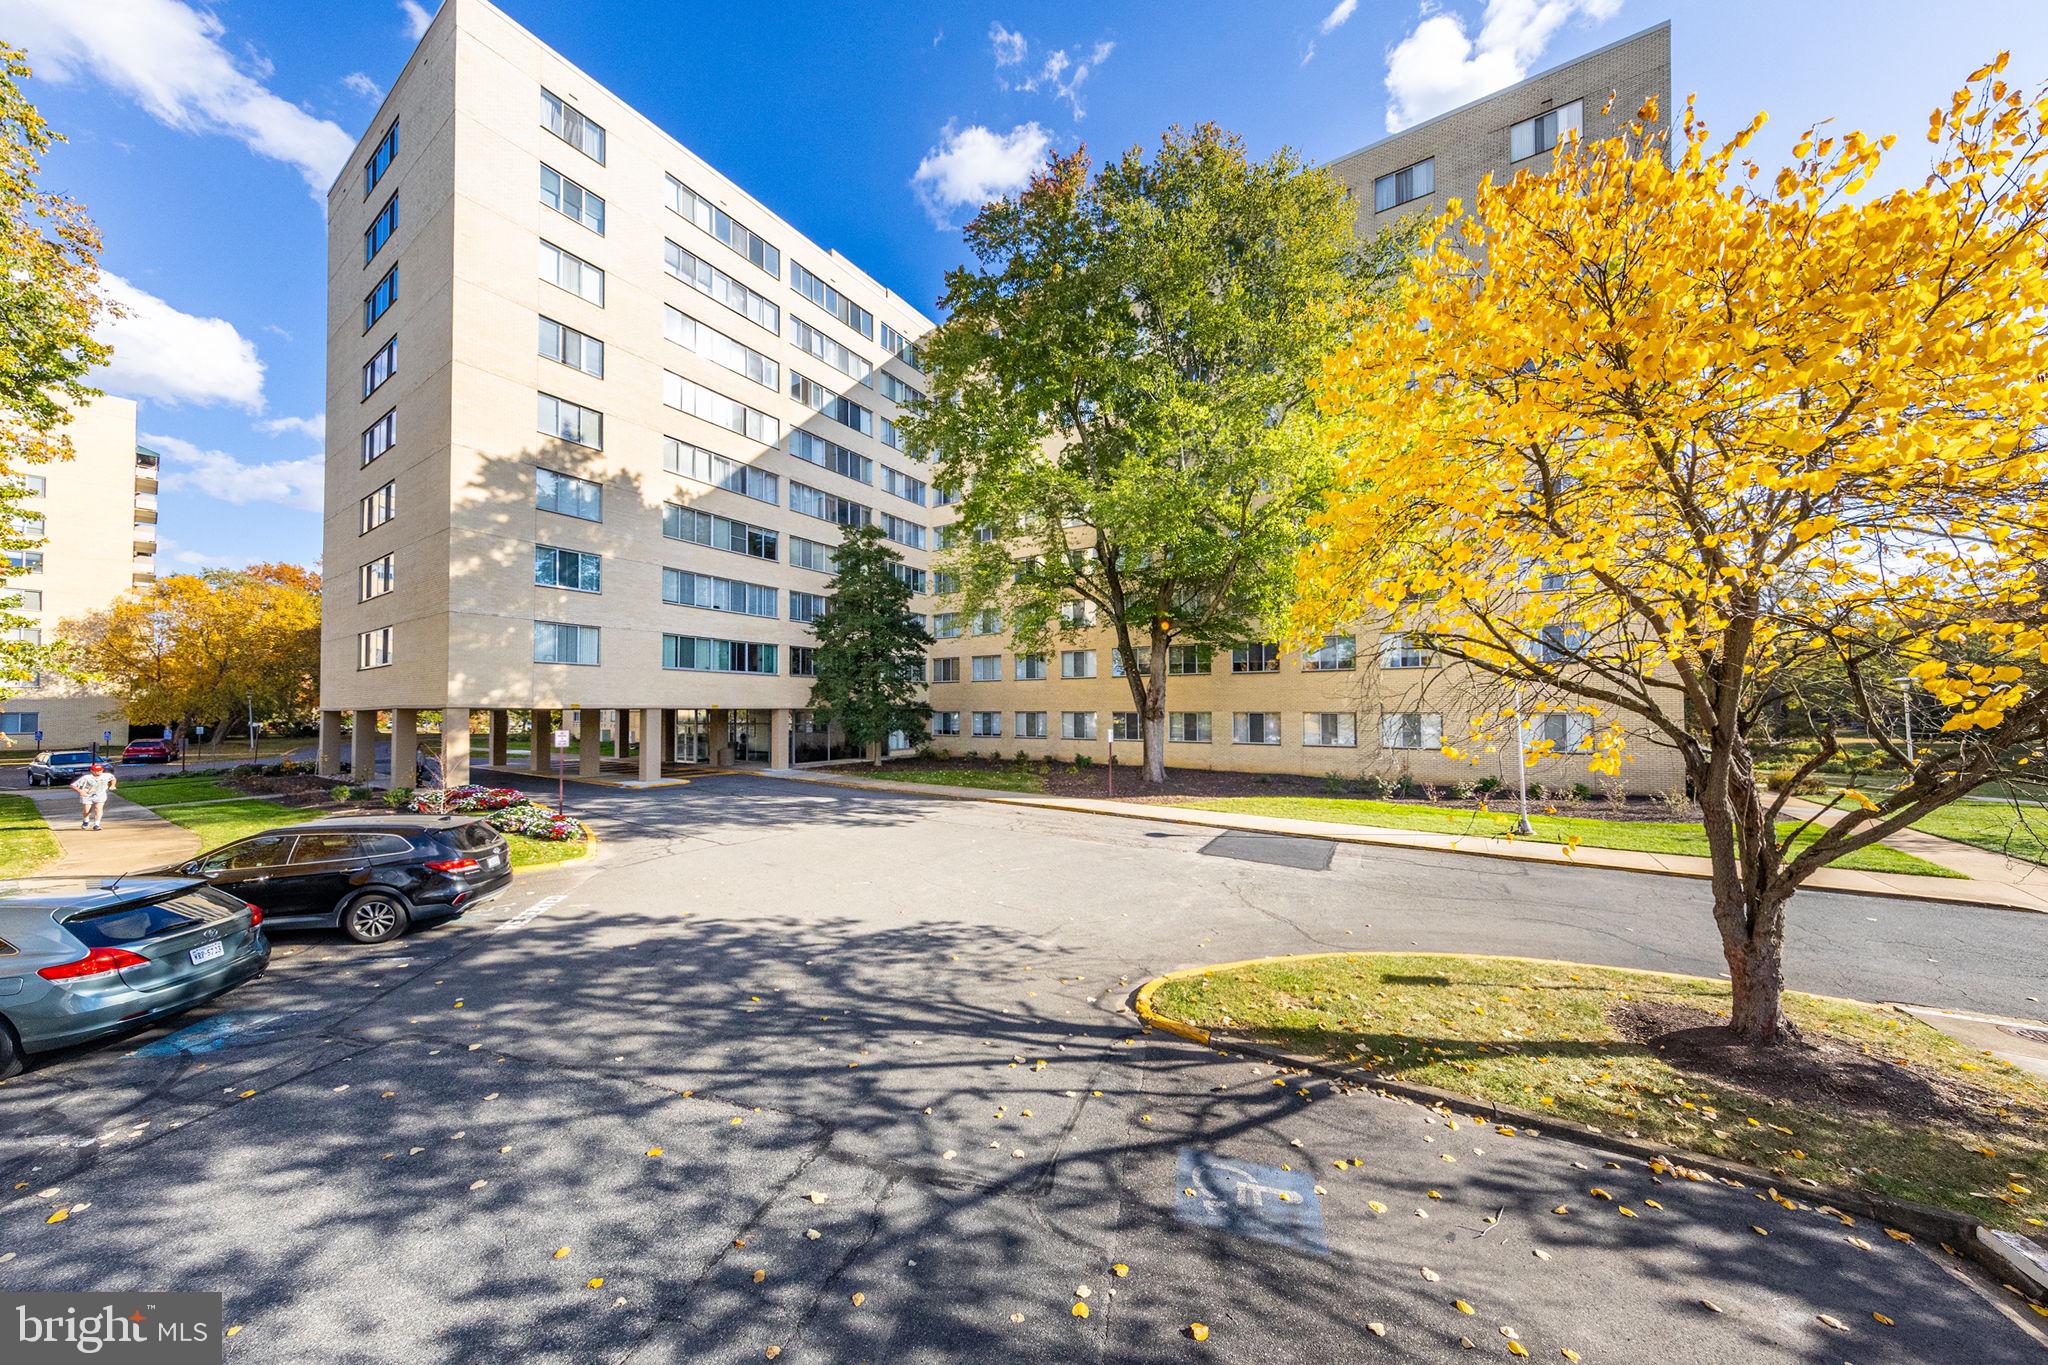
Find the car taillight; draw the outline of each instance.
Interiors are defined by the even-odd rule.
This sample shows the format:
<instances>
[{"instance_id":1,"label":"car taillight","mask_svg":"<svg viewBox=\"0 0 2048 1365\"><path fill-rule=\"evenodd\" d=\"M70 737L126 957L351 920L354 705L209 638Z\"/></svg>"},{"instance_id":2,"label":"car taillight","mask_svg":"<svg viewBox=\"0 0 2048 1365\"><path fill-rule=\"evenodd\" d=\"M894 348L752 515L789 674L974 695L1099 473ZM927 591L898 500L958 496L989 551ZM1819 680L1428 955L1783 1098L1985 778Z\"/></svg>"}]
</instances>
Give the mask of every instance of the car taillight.
<instances>
[{"instance_id":1,"label":"car taillight","mask_svg":"<svg viewBox=\"0 0 2048 1365\"><path fill-rule=\"evenodd\" d=\"M424 865L427 869L439 872L464 872L477 869L480 865L475 859L465 857L450 860L428 861Z\"/></svg>"},{"instance_id":2,"label":"car taillight","mask_svg":"<svg viewBox=\"0 0 2048 1365\"><path fill-rule=\"evenodd\" d=\"M127 967L148 965L146 959L126 949L110 947L95 947L77 961L40 968L37 975L52 980L65 980L99 975L120 970Z\"/></svg>"},{"instance_id":3,"label":"car taillight","mask_svg":"<svg viewBox=\"0 0 2048 1365\"><path fill-rule=\"evenodd\" d=\"M263 922L264 913L260 907L250 903L245 903L245 909L251 914L251 927L259 927Z\"/></svg>"}]
</instances>

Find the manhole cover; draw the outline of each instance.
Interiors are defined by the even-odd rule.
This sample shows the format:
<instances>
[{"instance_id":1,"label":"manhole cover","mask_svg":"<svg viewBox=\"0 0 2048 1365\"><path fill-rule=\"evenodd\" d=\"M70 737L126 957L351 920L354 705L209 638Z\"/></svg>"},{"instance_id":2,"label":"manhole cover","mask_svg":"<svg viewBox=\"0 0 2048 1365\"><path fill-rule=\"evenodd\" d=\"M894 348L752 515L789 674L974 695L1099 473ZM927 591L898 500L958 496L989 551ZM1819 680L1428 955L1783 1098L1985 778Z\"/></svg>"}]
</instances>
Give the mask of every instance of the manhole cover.
<instances>
[{"instance_id":1,"label":"manhole cover","mask_svg":"<svg viewBox=\"0 0 2048 1365\"><path fill-rule=\"evenodd\" d=\"M1328 870L1336 845L1327 840L1247 832L1233 832L1217 836L1198 850L1203 854L1308 870Z\"/></svg>"},{"instance_id":2,"label":"manhole cover","mask_svg":"<svg viewBox=\"0 0 2048 1365\"><path fill-rule=\"evenodd\" d=\"M2039 1043L2048 1044L2048 1028L2007 1025L2000 1025L2001 1030L2015 1037Z\"/></svg>"}]
</instances>

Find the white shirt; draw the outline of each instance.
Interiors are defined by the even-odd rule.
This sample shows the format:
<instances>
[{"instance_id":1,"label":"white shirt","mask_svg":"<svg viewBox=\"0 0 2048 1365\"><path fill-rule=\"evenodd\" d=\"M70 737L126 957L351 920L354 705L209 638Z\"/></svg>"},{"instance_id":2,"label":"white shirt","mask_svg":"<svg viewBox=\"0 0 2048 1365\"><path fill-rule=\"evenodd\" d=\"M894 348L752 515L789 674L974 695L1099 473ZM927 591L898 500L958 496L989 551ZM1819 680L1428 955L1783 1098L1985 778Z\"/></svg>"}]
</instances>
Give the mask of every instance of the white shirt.
<instances>
[{"instance_id":1,"label":"white shirt","mask_svg":"<svg viewBox=\"0 0 2048 1365\"><path fill-rule=\"evenodd\" d=\"M75 780L71 785L87 802L100 802L104 801L113 785L113 777L109 774L88 772Z\"/></svg>"}]
</instances>

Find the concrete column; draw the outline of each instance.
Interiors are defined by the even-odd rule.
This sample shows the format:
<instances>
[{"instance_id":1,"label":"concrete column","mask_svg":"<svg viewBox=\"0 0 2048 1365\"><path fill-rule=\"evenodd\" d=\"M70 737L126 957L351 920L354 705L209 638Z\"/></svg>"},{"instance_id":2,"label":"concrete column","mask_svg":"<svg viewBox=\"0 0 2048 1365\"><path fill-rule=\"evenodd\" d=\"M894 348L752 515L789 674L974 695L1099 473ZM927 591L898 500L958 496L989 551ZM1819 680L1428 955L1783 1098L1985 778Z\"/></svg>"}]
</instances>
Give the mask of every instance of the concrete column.
<instances>
[{"instance_id":1,"label":"concrete column","mask_svg":"<svg viewBox=\"0 0 2048 1365\"><path fill-rule=\"evenodd\" d=\"M589 779L601 776L601 724L602 714L599 709L585 706L580 713L580 752L579 775Z\"/></svg>"},{"instance_id":2,"label":"concrete column","mask_svg":"<svg viewBox=\"0 0 2048 1365\"><path fill-rule=\"evenodd\" d=\"M734 756L729 751L729 712L723 709L713 709L708 712L706 724L707 763L713 766L722 766L729 763Z\"/></svg>"},{"instance_id":3,"label":"concrete column","mask_svg":"<svg viewBox=\"0 0 2048 1365\"><path fill-rule=\"evenodd\" d=\"M658 781L661 777L661 757L660 728L663 714L659 708L647 708L639 712L641 742L639 765L639 779L648 782Z\"/></svg>"},{"instance_id":4,"label":"concrete column","mask_svg":"<svg viewBox=\"0 0 2048 1365\"><path fill-rule=\"evenodd\" d=\"M391 784L393 788L415 786L418 754L417 725L417 708L399 708L394 710L391 744Z\"/></svg>"},{"instance_id":5,"label":"concrete column","mask_svg":"<svg viewBox=\"0 0 2048 1365\"><path fill-rule=\"evenodd\" d=\"M770 712L770 767L789 768L791 761L792 712L786 708L776 708Z\"/></svg>"},{"instance_id":6,"label":"concrete column","mask_svg":"<svg viewBox=\"0 0 2048 1365\"><path fill-rule=\"evenodd\" d=\"M442 726L442 766L445 785L452 788L469 784L471 763L470 709L466 708L444 708Z\"/></svg>"},{"instance_id":7,"label":"concrete column","mask_svg":"<svg viewBox=\"0 0 2048 1365\"><path fill-rule=\"evenodd\" d=\"M510 712L501 708L494 708L489 713L489 764L494 767L505 767L508 761L509 730Z\"/></svg>"},{"instance_id":8,"label":"concrete column","mask_svg":"<svg viewBox=\"0 0 2048 1365\"><path fill-rule=\"evenodd\" d=\"M343 776L341 750L342 711L322 710L319 717L318 757L316 770L319 775L329 777Z\"/></svg>"},{"instance_id":9,"label":"concrete column","mask_svg":"<svg viewBox=\"0 0 2048 1365\"><path fill-rule=\"evenodd\" d=\"M373 709L358 709L353 712L350 775L355 782L369 784L374 783L376 763L375 759L378 736L378 712Z\"/></svg>"},{"instance_id":10,"label":"concrete column","mask_svg":"<svg viewBox=\"0 0 2048 1365\"><path fill-rule=\"evenodd\" d=\"M530 743L529 770L534 773L547 773L551 771L552 753L552 711L548 709L535 709L530 712L532 738Z\"/></svg>"}]
</instances>

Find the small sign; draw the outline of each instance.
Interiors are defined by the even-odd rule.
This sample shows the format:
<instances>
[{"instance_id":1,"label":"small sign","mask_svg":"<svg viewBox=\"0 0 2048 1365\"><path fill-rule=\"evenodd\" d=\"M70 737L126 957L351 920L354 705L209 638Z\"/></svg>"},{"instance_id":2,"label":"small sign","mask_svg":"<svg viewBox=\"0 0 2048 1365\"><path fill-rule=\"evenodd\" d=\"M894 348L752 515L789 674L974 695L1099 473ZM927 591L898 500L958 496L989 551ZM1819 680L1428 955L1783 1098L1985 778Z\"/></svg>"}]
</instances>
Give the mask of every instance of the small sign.
<instances>
[{"instance_id":1,"label":"small sign","mask_svg":"<svg viewBox=\"0 0 2048 1365\"><path fill-rule=\"evenodd\" d=\"M562 727L553 731L553 749L566 751L570 746L570 732Z\"/></svg>"},{"instance_id":2,"label":"small sign","mask_svg":"<svg viewBox=\"0 0 2048 1365\"><path fill-rule=\"evenodd\" d=\"M1175 1213L1182 1221L1321 1255L1328 1255L1320 1203L1309 1175L1232 1159L1191 1147L1182 1147L1177 1165Z\"/></svg>"},{"instance_id":3,"label":"small sign","mask_svg":"<svg viewBox=\"0 0 2048 1365\"><path fill-rule=\"evenodd\" d=\"M110 730L103 730L102 743L111 743L113 738L113 732Z\"/></svg>"}]
</instances>

